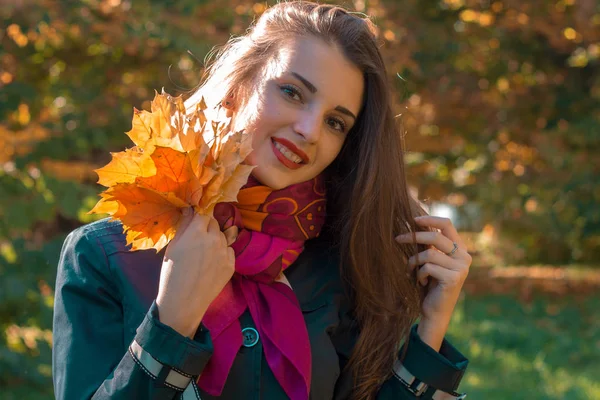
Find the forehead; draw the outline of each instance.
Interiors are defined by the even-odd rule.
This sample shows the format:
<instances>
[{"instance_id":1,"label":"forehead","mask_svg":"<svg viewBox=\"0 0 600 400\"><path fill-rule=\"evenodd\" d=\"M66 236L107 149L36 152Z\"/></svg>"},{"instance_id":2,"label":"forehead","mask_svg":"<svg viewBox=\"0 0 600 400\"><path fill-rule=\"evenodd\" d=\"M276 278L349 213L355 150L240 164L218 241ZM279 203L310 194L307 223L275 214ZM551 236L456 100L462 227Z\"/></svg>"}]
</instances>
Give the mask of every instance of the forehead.
<instances>
[{"instance_id":1,"label":"forehead","mask_svg":"<svg viewBox=\"0 0 600 400\"><path fill-rule=\"evenodd\" d=\"M268 72L268 77L275 78L286 76L292 72L299 74L314 85L318 89L315 95L323 98L334 107L340 105L346 107L357 115L361 107L364 87L363 75L361 71L345 57L337 47L330 45L319 39L311 37L297 37L286 41L281 45L277 56L273 59Z\"/></svg>"}]
</instances>

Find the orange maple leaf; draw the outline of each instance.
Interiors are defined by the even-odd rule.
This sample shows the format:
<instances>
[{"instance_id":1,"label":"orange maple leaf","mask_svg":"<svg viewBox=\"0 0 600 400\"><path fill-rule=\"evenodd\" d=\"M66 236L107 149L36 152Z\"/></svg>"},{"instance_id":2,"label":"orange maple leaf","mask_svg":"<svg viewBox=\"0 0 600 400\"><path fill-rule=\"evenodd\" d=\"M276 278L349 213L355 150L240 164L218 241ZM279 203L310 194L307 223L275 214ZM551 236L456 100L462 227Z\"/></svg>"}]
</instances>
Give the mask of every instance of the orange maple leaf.
<instances>
[{"instance_id":1,"label":"orange maple leaf","mask_svg":"<svg viewBox=\"0 0 600 400\"><path fill-rule=\"evenodd\" d=\"M156 95L151 106L151 112L134 110L132 129L127 134L136 146L123 152L113 153L111 162L103 168L98 169L99 183L107 187L90 213L106 213L122 222L128 244L134 250L154 248L158 252L173 238L182 218L184 208L193 207L197 213L210 215L218 202L235 202L240 189L246 182L254 166L242 164L252 149L250 137L243 132L232 132L228 121L208 121L204 113L206 106L203 99L191 113L187 113L181 96L174 98L164 92ZM204 139L211 129L213 134L209 146Z\"/></svg>"},{"instance_id":2,"label":"orange maple leaf","mask_svg":"<svg viewBox=\"0 0 600 400\"><path fill-rule=\"evenodd\" d=\"M195 174L192 165L192 160L188 153L176 151L170 148L156 147L151 157L156 169L156 175L149 177L138 177L136 183L148 188L161 192L172 192L180 199L187 202L190 205L197 205L203 193L203 190L208 181L205 176L203 180Z\"/></svg>"}]
</instances>

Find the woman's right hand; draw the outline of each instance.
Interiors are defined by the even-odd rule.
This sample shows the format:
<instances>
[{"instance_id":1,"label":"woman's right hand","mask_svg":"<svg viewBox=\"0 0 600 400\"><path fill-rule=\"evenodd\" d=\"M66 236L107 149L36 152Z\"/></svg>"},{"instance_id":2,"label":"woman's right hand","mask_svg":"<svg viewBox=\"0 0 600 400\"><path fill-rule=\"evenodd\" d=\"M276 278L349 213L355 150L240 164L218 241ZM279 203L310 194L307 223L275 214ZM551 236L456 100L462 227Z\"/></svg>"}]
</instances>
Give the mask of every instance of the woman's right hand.
<instances>
[{"instance_id":1,"label":"woman's right hand","mask_svg":"<svg viewBox=\"0 0 600 400\"><path fill-rule=\"evenodd\" d=\"M218 222L211 216L196 214L191 207L184 212L183 220L175 236L168 246L163 261L160 278L159 289L156 301L158 308L160 321L187 337L193 337L210 303L214 300L231 278L234 272L235 262L235 255L233 249L229 246L235 239L237 235L237 228L229 228L225 235L220 229Z\"/></svg>"}]
</instances>

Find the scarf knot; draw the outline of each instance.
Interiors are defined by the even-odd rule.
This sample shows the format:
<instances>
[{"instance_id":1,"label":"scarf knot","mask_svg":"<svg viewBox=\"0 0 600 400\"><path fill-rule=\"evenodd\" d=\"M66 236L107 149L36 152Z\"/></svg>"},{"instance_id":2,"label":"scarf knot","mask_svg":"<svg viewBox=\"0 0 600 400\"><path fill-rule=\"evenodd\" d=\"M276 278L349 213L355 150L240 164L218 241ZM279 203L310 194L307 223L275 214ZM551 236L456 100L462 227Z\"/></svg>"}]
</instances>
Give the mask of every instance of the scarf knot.
<instances>
[{"instance_id":1,"label":"scarf knot","mask_svg":"<svg viewBox=\"0 0 600 400\"><path fill-rule=\"evenodd\" d=\"M325 220L325 186L321 175L311 180L277 190L262 185L251 176L239 193L237 203L220 203L215 207L214 215L223 230L236 225L238 229L238 237L232 245L236 256L234 276L211 304L203 319L203 323L210 332L214 349L212 356L198 380L199 386L209 394L216 396L221 394L233 362L243 342L239 317L248 309L259 333L267 362L286 394L293 400L307 400L310 392L311 360L309 337L299 303L294 293L282 277L283 272L295 261L304 248L304 241L318 236Z\"/></svg>"}]
</instances>

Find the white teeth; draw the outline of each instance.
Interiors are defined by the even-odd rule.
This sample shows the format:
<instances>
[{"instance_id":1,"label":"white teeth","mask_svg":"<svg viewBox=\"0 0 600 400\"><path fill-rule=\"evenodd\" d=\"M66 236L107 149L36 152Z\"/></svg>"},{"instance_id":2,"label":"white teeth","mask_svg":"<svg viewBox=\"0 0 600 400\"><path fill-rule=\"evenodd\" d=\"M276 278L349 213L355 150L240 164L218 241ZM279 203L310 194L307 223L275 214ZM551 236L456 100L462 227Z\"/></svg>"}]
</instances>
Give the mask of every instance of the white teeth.
<instances>
[{"instance_id":1,"label":"white teeth","mask_svg":"<svg viewBox=\"0 0 600 400\"><path fill-rule=\"evenodd\" d=\"M279 142L274 141L275 147L288 159L293 162L298 164L302 162L301 158Z\"/></svg>"}]
</instances>

